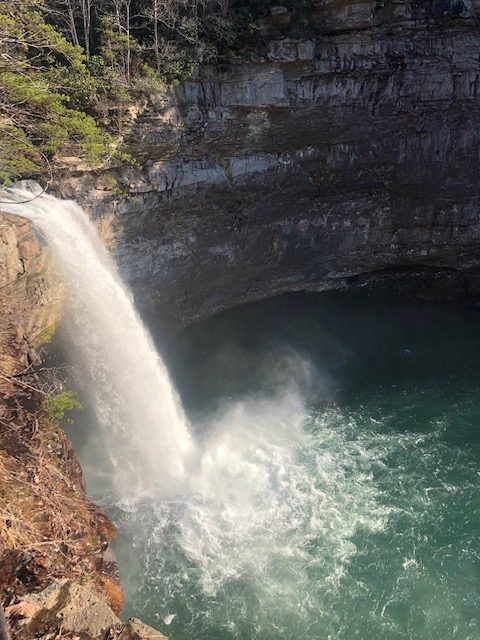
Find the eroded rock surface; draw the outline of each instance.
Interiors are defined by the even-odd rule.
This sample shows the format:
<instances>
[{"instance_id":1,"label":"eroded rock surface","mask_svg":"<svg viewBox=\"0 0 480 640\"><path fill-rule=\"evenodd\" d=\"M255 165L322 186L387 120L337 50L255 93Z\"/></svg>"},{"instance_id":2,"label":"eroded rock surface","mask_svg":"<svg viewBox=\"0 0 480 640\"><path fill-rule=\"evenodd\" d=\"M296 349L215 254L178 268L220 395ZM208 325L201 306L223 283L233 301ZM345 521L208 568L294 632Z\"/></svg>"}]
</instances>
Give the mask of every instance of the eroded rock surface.
<instances>
[{"instance_id":1,"label":"eroded rock surface","mask_svg":"<svg viewBox=\"0 0 480 640\"><path fill-rule=\"evenodd\" d=\"M123 608L123 592L119 583L115 558L107 546L117 532L104 512L87 497L82 473L69 439L55 417L43 404L59 391L57 375L49 368L36 367L42 362L37 348L52 337L63 292L48 250L39 241L29 222L15 216L0 216L0 604L7 606L9 611L23 611L25 595L42 589L55 578L85 580L109 601L111 616Z\"/></svg>"}]
</instances>

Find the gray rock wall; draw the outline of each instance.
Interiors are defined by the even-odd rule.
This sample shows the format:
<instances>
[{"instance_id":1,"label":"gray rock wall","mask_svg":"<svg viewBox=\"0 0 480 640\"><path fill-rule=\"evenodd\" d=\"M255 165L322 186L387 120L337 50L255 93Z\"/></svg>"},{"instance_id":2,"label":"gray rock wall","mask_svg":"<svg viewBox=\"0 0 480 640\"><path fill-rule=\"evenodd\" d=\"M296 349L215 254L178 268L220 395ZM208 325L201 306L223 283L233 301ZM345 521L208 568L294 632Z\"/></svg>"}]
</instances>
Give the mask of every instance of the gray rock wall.
<instances>
[{"instance_id":1,"label":"gray rock wall","mask_svg":"<svg viewBox=\"0 0 480 640\"><path fill-rule=\"evenodd\" d=\"M81 197L94 215L102 219L123 273L133 287L140 304L178 322L186 322L230 306L292 290L314 290L375 285L390 292L478 300L480 288L480 155L480 0L320 0L315 16L315 35L306 41L272 40L264 59L223 68L202 68L196 78L184 83L174 92L150 97L127 140L128 151L139 161L135 168L119 167L108 174L68 176L62 193Z\"/></svg>"}]
</instances>

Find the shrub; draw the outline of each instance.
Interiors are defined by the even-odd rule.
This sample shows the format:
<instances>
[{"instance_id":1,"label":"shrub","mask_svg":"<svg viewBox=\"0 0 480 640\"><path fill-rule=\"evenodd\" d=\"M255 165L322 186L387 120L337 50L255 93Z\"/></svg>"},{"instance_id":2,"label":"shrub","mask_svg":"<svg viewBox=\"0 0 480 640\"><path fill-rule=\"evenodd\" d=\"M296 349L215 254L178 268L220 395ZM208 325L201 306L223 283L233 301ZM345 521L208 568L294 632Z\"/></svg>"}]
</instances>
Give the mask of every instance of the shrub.
<instances>
[{"instance_id":1,"label":"shrub","mask_svg":"<svg viewBox=\"0 0 480 640\"><path fill-rule=\"evenodd\" d=\"M70 390L66 390L66 391L56 394L47 397L42 406L42 410L46 417L58 419L63 419L66 412L76 409L81 409L82 407L76 398L74 392Z\"/></svg>"}]
</instances>

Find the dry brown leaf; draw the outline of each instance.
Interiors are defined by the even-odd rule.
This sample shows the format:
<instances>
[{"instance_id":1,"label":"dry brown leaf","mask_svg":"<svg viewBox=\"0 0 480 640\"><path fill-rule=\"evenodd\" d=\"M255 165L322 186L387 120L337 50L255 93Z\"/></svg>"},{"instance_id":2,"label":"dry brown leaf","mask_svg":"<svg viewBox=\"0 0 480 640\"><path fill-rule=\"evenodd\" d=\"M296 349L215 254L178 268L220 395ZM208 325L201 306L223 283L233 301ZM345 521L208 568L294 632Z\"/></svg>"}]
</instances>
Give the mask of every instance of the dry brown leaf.
<instances>
[{"instance_id":1,"label":"dry brown leaf","mask_svg":"<svg viewBox=\"0 0 480 640\"><path fill-rule=\"evenodd\" d=\"M5 614L6 618L21 617L27 618L31 618L37 610L37 606L30 602L26 601L22 601L16 604L12 605L5 608Z\"/></svg>"}]
</instances>

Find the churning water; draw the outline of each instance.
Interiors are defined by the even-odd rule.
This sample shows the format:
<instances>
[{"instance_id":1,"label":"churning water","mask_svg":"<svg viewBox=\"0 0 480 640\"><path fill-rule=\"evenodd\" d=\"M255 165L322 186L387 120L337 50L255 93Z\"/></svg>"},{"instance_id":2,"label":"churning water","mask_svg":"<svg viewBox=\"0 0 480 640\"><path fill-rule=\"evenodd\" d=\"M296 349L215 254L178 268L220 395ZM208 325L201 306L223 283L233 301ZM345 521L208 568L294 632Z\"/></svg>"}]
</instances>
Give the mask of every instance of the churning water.
<instances>
[{"instance_id":1,"label":"churning water","mask_svg":"<svg viewBox=\"0 0 480 640\"><path fill-rule=\"evenodd\" d=\"M345 640L472 640L480 638L479 606L480 602L480 312L418 302L394 303L323 294L316 296L289 296L231 311L180 333L166 355L190 416L204 439L204 462L182 504L140 504L134 512L116 511L122 533L117 548L129 602L127 614L141 615L174 640L292 639Z\"/></svg>"},{"instance_id":2,"label":"churning water","mask_svg":"<svg viewBox=\"0 0 480 640\"><path fill-rule=\"evenodd\" d=\"M87 410L78 414L71 436L87 426L81 454L91 489L103 500L120 529L116 549L127 597L126 615L138 615L174 640L407 640L477 640L480 636L480 460L479 400L480 334L478 313L422 303L391 304L334 296L293 296L234 310L184 331L169 341L165 356L189 416L189 427L167 372L95 232L77 206L43 196L21 211L38 226L55 252L67 280L70 302L67 345L78 371Z\"/></svg>"}]
</instances>

